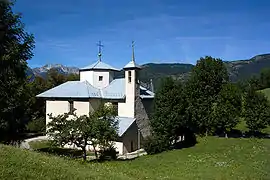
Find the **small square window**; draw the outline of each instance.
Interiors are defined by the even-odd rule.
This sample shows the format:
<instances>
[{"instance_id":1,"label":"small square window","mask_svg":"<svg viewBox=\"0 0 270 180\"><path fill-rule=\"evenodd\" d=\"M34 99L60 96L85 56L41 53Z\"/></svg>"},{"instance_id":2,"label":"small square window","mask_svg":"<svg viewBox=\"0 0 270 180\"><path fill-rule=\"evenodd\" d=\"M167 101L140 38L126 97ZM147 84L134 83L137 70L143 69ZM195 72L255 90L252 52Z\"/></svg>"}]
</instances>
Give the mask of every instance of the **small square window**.
<instances>
[{"instance_id":1,"label":"small square window","mask_svg":"<svg viewBox=\"0 0 270 180\"><path fill-rule=\"evenodd\" d=\"M99 81L102 81L103 80L103 76L99 76Z\"/></svg>"}]
</instances>

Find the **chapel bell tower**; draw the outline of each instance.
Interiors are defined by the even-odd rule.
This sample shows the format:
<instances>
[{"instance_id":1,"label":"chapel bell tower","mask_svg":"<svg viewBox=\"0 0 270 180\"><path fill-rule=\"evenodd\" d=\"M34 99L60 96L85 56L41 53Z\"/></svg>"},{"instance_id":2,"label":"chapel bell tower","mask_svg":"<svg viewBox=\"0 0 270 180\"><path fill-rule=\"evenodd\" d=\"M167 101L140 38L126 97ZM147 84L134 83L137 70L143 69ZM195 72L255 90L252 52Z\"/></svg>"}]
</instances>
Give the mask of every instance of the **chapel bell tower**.
<instances>
[{"instance_id":1,"label":"chapel bell tower","mask_svg":"<svg viewBox=\"0 0 270 180\"><path fill-rule=\"evenodd\" d=\"M123 68L125 72L125 82L126 100L126 108L130 109L128 110L130 111L126 111L126 117L129 117L134 118L135 116L135 105L136 93L139 93L135 91L139 91L138 77L138 73L141 68L140 67L140 66L135 63L134 45L134 41L132 41L132 60Z\"/></svg>"}]
</instances>

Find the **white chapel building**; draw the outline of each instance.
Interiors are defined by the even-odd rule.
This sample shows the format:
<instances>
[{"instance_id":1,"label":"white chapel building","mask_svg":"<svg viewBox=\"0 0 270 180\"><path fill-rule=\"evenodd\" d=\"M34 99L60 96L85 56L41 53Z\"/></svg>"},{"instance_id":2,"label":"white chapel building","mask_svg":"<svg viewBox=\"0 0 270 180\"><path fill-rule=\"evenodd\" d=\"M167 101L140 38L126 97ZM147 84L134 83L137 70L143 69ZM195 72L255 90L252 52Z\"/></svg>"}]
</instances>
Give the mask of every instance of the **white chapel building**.
<instances>
[{"instance_id":1,"label":"white chapel building","mask_svg":"<svg viewBox=\"0 0 270 180\"><path fill-rule=\"evenodd\" d=\"M120 135L116 143L115 141L115 146L119 154L123 154L134 151L141 148L141 145L144 139L150 134L149 125L149 115L151 112L152 104L154 97L154 93L141 86L137 77L140 69L140 66L135 63L134 53L134 49L133 47L132 59L123 69L125 74L124 78L115 78L115 73L121 71L101 61L101 53L99 53L99 60L96 62L79 70L80 76L80 81L69 81L46 91L36 96L46 100L46 125L50 120L47 114L51 114L54 116L72 111L74 107L77 115L88 115L90 111L97 109L101 102L110 103L116 107L118 112L117 119L119 123L118 135Z\"/></svg>"}]
</instances>

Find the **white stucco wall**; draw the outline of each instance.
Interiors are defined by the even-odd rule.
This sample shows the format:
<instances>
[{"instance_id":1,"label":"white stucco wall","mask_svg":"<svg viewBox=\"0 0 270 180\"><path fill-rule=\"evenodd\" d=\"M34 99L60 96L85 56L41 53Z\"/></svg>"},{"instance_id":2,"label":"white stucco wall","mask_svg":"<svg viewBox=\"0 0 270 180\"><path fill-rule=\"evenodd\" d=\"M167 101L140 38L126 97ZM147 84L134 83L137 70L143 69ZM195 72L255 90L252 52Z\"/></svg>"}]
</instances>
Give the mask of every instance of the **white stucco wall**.
<instances>
[{"instance_id":1,"label":"white stucco wall","mask_svg":"<svg viewBox=\"0 0 270 180\"><path fill-rule=\"evenodd\" d=\"M121 116L126 117L130 117L134 118L135 114L135 88L136 72L135 70L131 70L131 81L129 84L128 79L128 71L125 71L125 81L126 101L123 103L118 103L118 115Z\"/></svg>"},{"instance_id":2,"label":"white stucco wall","mask_svg":"<svg viewBox=\"0 0 270 180\"><path fill-rule=\"evenodd\" d=\"M110 72L106 71L97 71L93 72L93 83L92 85L97 88L101 89L107 86L108 86L111 81L109 81L113 78L110 78ZM99 76L102 76L103 77L102 81L99 81Z\"/></svg>"},{"instance_id":3,"label":"white stucco wall","mask_svg":"<svg viewBox=\"0 0 270 180\"><path fill-rule=\"evenodd\" d=\"M48 124L51 120L49 118L48 114L51 114L51 112L53 116L56 116L60 114L63 114L69 111L69 105L68 101L51 101L47 100L46 103L46 124Z\"/></svg>"},{"instance_id":4,"label":"white stucco wall","mask_svg":"<svg viewBox=\"0 0 270 180\"><path fill-rule=\"evenodd\" d=\"M79 116L84 115L88 115L89 113L89 102L85 101L87 102L78 101L74 101L74 108L76 108L76 109L75 113Z\"/></svg>"},{"instance_id":5,"label":"white stucco wall","mask_svg":"<svg viewBox=\"0 0 270 180\"><path fill-rule=\"evenodd\" d=\"M81 71L80 74L80 81L83 81L87 80L90 84L97 88L101 89L109 85L109 84L114 78L114 73L110 71L102 71L98 70L100 71ZM99 76L101 76L103 77L102 81L99 81Z\"/></svg>"},{"instance_id":6,"label":"white stucco wall","mask_svg":"<svg viewBox=\"0 0 270 180\"><path fill-rule=\"evenodd\" d=\"M136 150L138 150L138 127L136 123L133 123L125 133L122 138L123 148L123 152L124 154L132 152ZM132 145L133 147L130 146Z\"/></svg>"},{"instance_id":7,"label":"white stucco wall","mask_svg":"<svg viewBox=\"0 0 270 180\"><path fill-rule=\"evenodd\" d=\"M91 84L93 84L93 71L81 71L80 74L80 81L86 81L86 80Z\"/></svg>"},{"instance_id":8,"label":"white stucco wall","mask_svg":"<svg viewBox=\"0 0 270 180\"><path fill-rule=\"evenodd\" d=\"M46 103L46 124L50 121L49 118L48 114L52 113L53 116L55 116L69 112L69 105L68 101L51 101L47 100ZM74 101L74 108L76 108L76 114L80 116L81 115L88 115L90 111L92 111L96 110L99 106L101 102L99 99L91 99L88 101Z\"/></svg>"}]
</instances>

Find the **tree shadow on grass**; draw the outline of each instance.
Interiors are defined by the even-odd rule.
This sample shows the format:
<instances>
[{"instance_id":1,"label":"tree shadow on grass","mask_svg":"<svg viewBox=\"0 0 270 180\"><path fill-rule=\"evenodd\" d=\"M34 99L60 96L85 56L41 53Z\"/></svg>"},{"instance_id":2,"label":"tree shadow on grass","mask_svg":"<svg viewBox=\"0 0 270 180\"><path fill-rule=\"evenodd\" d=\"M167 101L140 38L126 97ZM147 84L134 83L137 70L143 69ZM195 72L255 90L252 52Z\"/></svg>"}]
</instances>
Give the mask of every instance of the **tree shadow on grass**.
<instances>
[{"instance_id":1,"label":"tree shadow on grass","mask_svg":"<svg viewBox=\"0 0 270 180\"><path fill-rule=\"evenodd\" d=\"M178 149L189 148L194 146L198 143L196 137L195 133L190 130L186 129L186 130L181 131L185 133L183 133L184 137L184 139L185 140L174 143L173 148L174 149Z\"/></svg>"},{"instance_id":2,"label":"tree shadow on grass","mask_svg":"<svg viewBox=\"0 0 270 180\"><path fill-rule=\"evenodd\" d=\"M44 148L41 148L36 150L36 151L50 154L54 155L67 157L72 158L81 158L83 155L83 151L81 150L71 149L55 147L48 147Z\"/></svg>"},{"instance_id":3,"label":"tree shadow on grass","mask_svg":"<svg viewBox=\"0 0 270 180\"><path fill-rule=\"evenodd\" d=\"M72 149L56 147L47 147L45 148L41 148L36 150L36 151L44 153L47 153L53 155L62 157L66 157L74 159L82 159L83 155L83 151L81 150L76 149ZM115 159L115 158L108 155L108 156L105 157L100 159L91 159L86 161L86 162L97 163L101 163L111 161L131 161L137 158L138 157L136 157L129 159ZM94 152L88 152L88 157L89 155L94 156Z\"/></svg>"},{"instance_id":4,"label":"tree shadow on grass","mask_svg":"<svg viewBox=\"0 0 270 180\"><path fill-rule=\"evenodd\" d=\"M139 157L133 157L135 158L123 159L112 159L108 158L104 159L93 159L88 161L88 162L95 163L101 163L113 161L116 162L132 161L136 159L137 158Z\"/></svg>"},{"instance_id":5,"label":"tree shadow on grass","mask_svg":"<svg viewBox=\"0 0 270 180\"><path fill-rule=\"evenodd\" d=\"M268 133L258 132L253 132L249 131L245 133L244 136L245 138L249 138L253 137L263 139L270 139L270 135Z\"/></svg>"}]
</instances>

